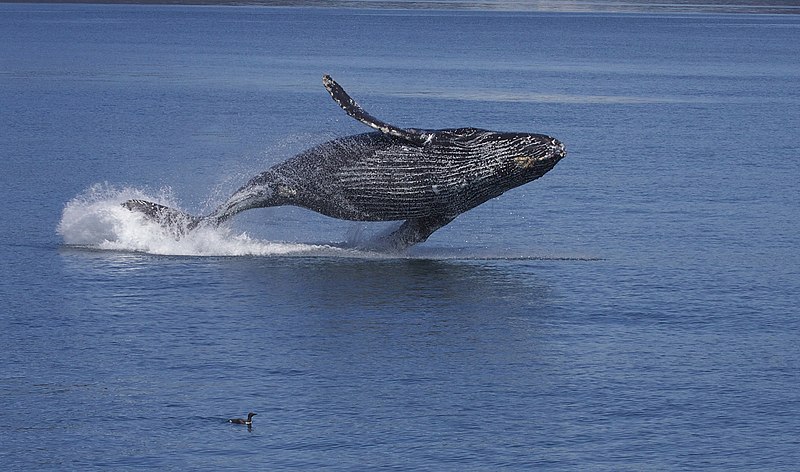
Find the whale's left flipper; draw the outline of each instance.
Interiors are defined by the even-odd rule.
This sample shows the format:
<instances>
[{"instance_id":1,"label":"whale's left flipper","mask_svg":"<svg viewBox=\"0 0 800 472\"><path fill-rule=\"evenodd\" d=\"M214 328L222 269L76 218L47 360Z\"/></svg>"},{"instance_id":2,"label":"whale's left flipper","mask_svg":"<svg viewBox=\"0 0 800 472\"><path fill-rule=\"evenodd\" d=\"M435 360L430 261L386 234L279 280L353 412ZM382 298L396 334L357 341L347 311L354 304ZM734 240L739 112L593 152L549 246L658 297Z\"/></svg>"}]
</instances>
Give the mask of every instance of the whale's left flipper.
<instances>
[{"instance_id":1,"label":"whale's left flipper","mask_svg":"<svg viewBox=\"0 0 800 472\"><path fill-rule=\"evenodd\" d=\"M143 200L131 199L121 205L129 210L142 213L149 219L158 223L173 232L178 239L201 224L206 219L190 215L182 211L159 204Z\"/></svg>"},{"instance_id":2,"label":"whale's left flipper","mask_svg":"<svg viewBox=\"0 0 800 472\"><path fill-rule=\"evenodd\" d=\"M432 233L451 222L455 217L439 215L429 217L408 219L396 230L386 236L379 237L368 243L366 249L395 252L400 252L418 243L425 242Z\"/></svg>"},{"instance_id":3,"label":"whale's left flipper","mask_svg":"<svg viewBox=\"0 0 800 472\"><path fill-rule=\"evenodd\" d=\"M368 113L350 97L340 85L328 75L323 76L323 84L334 100L348 115L369 126L385 134L399 138L419 146L424 145L430 141L432 134L414 129L403 129L390 124L376 118Z\"/></svg>"}]
</instances>

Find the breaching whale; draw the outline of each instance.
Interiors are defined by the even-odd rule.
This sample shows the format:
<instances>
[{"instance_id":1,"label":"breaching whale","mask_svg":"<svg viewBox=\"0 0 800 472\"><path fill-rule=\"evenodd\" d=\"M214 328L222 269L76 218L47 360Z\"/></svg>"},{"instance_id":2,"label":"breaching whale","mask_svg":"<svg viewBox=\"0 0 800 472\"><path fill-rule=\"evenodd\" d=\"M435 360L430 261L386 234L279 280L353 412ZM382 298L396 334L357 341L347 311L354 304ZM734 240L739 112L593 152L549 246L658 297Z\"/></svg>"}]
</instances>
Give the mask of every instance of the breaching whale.
<instances>
[{"instance_id":1,"label":"breaching whale","mask_svg":"<svg viewBox=\"0 0 800 472\"><path fill-rule=\"evenodd\" d=\"M139 212L169 228L179 237L202 225L216 226L247 209L286 205L300 206L333 218L357 221L405 221L398 229L367 245L370 249L401 250L424 241L435 231L451 222L456 216L502 194L506 191L541 177L556 165L566 154L564 145L556 139L544 134L497 132L474 128L464 128L433 130L396 127L371 116L354 101L336 81L326 74L323 84L334 100L350 116L377 131L339 138L313 147L255 176L209 215L197 217L156 203L136 199L126 201L122 206Z\"/></svg>"}]
</instances>

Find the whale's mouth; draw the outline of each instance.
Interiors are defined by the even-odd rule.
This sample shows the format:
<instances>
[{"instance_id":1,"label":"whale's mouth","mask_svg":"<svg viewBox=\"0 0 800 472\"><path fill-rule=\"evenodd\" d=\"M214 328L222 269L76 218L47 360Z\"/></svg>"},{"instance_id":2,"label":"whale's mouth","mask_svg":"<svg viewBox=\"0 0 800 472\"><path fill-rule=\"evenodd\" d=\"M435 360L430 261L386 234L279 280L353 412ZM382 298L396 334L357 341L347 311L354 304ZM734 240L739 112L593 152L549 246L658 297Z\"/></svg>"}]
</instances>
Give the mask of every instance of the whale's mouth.
<instances>
[{"instance_id":1,"label":"whale's mouth","mask_svg":"<svg viewBox=\"0 0 800 472\"><path fill-rule=\"evenodd\" d=\"M553 138L552 141L548 144L544 153L539 149L539 154L530 155L524 154L514 157L513 160L517 167L524 169L528 169L546 166L552 166L566 156L566 150L564 144Z\"/></svg>"},{"instance_id":2,"label":"whale's mouth","mask_svg":"<svg viewBox=\"0 0 800 472\"><path fill-rule=\"evenodd\" d=\"M557 139L546 136L539 136L535 143L531 146L520 151L522 151L518 156L513 157L513 161L518 168L527 170L532 169L552 168L558 162L565 157L567 153L564 144Z\"/></svg>"}]
</instances>

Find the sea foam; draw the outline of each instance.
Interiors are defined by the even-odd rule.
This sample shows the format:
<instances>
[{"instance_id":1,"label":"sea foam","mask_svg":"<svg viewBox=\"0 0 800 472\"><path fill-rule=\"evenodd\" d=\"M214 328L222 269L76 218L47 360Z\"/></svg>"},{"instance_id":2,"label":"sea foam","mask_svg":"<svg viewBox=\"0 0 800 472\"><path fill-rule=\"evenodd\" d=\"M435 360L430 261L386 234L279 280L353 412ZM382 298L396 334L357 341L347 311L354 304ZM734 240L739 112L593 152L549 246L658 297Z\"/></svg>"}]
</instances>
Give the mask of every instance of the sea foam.
<instances>
[{"instance_id":1,"label":"sea foam","mask_svg":"<svg viewBox=\"0 0 800 472\"><path fill-rule=\"evenodd\" d=\"M252 238L245 233L237 233L224 225L216 228L201 227L178 239L166 228L146 218L143 214L126 209L120 204L129 199L145 199L180 209L168 188L155 193L133 188L118 189L106 184L96 184L65 204L57 230L66 245L101 250L128 251L164 255L180 255L203 256L281 255L315 253L320 254L346 252L330 246L266 241Z\"/></svg>"}]
</instances>

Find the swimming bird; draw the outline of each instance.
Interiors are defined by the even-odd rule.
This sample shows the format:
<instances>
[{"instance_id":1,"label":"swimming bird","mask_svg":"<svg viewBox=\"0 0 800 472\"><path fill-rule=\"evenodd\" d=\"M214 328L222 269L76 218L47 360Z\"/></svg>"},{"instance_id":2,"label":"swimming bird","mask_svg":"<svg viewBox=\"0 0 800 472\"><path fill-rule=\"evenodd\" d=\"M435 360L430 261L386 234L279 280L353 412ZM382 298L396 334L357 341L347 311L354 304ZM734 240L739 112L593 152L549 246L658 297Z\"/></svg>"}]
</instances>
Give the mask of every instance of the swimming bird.
<instances>
[{"instance_id":1,"label":"swimming bird","mask_svg":"<svg viewBox=\"0 0 800 472\"><path fill-rule=\"evenodd\" d=\"M248 425L252 425L252 417L257 415L256 413L250 412L249 411L247 418L248 419L238 418L233 418L228 420L229 423L238 424Z\"/></svg>"}]
</instances>

